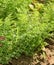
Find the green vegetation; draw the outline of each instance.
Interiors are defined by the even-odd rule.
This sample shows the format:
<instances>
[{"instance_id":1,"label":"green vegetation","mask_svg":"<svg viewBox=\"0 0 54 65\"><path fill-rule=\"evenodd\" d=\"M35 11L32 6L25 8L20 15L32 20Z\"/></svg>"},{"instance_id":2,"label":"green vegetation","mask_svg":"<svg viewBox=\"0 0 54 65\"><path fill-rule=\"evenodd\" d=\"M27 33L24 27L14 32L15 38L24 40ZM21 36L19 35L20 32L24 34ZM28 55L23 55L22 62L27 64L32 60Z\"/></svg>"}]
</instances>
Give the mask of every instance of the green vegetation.
<instances>
[{"instance_id":1,"label":"green vegetation","mask_svg":"<svg viewBox=\"0 0 54 65\"><path fill-rule=\"evenodd\" d=\"M52 0L53 1L48 1L45 3L43 3L35 2L32 6L31 2L32 4L32 0L0 0L0 64L4 64L8 63L11 59L11 58L16 57L14 58L18 57L23 53L25 53L27 55L32 55L36 49L39 51L43 48L46 44L44 40L46 39L44 38L50 38L48 37L52 34L49 32L52 32L53 34L54 28L54 1Z\"/></svg>"}]
</instances>

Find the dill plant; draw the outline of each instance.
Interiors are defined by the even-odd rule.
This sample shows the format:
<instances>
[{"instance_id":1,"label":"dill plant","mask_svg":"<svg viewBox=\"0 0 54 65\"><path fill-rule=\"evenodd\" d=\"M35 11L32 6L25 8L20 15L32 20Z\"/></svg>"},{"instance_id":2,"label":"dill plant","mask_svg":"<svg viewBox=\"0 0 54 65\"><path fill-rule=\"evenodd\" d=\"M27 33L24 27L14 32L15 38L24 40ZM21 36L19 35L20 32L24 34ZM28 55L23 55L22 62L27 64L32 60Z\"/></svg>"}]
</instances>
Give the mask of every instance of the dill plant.
<instances>
[{"instance_id":1,"label":"dill plant","mask_svg":"<svg viewBox=\"0 0 54 65\"><path fill-rule=\"evenodd\" d=\"M54 2L48 2L46 5L41 3L36 3L40 5L35 5L35 7L33 7L32 11L30 6L29 8L29 6L32 2L32 0L15 0L17 1L13 0L0 0L0 64L6 64L12 59L10 58L16 57L14 58L18 57L23 53L25 53L27 55L32 55L36 49L39 50L40 50L46 45L44 40L49 37L51 31L54 31ZM1 37L3 37L6 39L2 39L1 41Z\"/></svg>"}]
</instances>

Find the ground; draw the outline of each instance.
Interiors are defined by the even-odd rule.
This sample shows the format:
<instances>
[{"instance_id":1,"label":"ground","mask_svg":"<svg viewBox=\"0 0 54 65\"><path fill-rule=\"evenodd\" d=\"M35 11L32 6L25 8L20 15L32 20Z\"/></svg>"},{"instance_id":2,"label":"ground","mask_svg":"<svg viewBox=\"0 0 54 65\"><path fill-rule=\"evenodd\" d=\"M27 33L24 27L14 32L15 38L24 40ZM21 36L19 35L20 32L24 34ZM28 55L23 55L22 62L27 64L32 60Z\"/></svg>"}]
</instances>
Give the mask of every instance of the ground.
<instances>
[{"instance_id":1,"label":"ground","mask_svg":"<svg viewBox=\"0 0 54 65\"><path fill-rule=\"evenodd\" d=\"M17 59L12 59L9 63L8 65L54 65L54 41L51 40L47 40L47 41L49 45L46 46L43 50L43 54L38 54L37 56L36 52L32 57L30 57L23 55Z\"/></svg>"}]
</instances>

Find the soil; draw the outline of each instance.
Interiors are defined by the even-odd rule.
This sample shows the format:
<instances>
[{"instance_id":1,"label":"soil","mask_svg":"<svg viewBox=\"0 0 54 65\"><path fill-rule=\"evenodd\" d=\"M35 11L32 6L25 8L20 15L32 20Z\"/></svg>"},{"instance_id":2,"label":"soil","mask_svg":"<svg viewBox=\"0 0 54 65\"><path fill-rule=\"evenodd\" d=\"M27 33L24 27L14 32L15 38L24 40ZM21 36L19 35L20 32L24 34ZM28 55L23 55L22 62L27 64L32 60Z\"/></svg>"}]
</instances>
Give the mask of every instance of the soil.
<instances>
[{"instance_id":1,"label":"soil","mask_svg":"<svg viewBox=\"0 0 54 65\"><path fill-rule=\"evenodd\" d=\"M50 40L47 40L49 45L44 48L43 50L43 54L36 54L36 53L31 57L30 57L23 55L19 58L17 59L12 59L11 62L10 61L8 65L54 65L54 41L52 44L52 40L48 41Z\"/></svg>"}]
</instances>

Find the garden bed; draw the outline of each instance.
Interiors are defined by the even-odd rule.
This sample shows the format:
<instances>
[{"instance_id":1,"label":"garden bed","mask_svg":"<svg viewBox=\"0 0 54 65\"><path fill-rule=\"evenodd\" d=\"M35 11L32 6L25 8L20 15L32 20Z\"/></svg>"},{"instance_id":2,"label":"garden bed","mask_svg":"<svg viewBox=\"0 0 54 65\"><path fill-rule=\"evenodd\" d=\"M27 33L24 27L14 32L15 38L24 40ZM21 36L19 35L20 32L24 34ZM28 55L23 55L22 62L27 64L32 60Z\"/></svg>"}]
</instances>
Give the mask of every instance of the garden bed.
<instances>
[{"instance_id":1,"label":"garden bed","mask_svg":"<svg viewBox=\"0 0 54 65\"><path fill-rule=\"evenodd\" d=\"M47 41L49 45L47 45L44 50L45 55L40 52L40 53L37 54L37 53L34 53L32 57L27 56L23 55L17 59L14 59L14 58L10 61L8 65L54 65L54 42L53 42L50 40L51 41L47 40ZM50 43L50 42L52 42ZM43 52L43 51L42 52Z\"/></svg>"}]
</instances>

